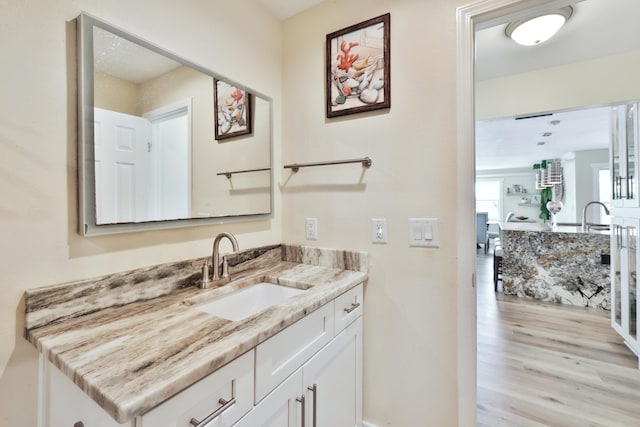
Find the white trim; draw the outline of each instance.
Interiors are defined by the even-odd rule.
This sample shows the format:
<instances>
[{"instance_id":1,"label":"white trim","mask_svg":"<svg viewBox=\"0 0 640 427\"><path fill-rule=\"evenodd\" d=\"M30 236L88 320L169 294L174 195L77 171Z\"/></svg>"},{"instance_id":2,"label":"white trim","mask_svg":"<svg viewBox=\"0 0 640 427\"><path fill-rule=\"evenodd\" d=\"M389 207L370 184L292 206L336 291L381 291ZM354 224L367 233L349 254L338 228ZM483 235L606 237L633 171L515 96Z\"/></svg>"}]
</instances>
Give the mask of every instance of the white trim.
<instances>
[{"instance_id":1,"label":"white trim","mask_svg":"<svg viewBox=\"0 0 640 427\"><path fill-rule=\"evenodd\" d=\"M365 421L362 422L362 427L378 427L378 426L372 423Z\"/></svg>"},{"instance_id":2,"label":"white trim","mask_svg":"<svg viewBox=\"0 0 640 427\"><path fill-rule=\"evenodd\" d=\"M457 290L458 400L458 426L476 425L477 409L476 359L477 355L476 336L475 248L474 233L475 210L473 193L475 173L475 125L474 66L475 30L482 27L487 28L517 18L519 14L539 8L554 7L562 7L576 2L569 0L480 0L457 9L457 210L457 280Z\"/></svg>"}]
</instances>

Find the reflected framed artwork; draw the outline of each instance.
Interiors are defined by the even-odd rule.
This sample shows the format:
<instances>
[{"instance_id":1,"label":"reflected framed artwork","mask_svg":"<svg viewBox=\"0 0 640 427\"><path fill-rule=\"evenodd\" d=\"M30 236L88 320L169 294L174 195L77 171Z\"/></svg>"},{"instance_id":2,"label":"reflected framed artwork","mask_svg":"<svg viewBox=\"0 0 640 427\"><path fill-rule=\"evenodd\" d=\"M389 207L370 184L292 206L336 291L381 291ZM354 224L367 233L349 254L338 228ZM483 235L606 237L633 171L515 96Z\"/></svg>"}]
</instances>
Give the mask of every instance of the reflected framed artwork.
<instances>
[{"instance_id":1,"label":"reflected framed artwork","mask_svg":"<svg viewBox=\"0 0 640 427\"><path fill-rule=\"evenodd\" d=\"M215 139L220 140L244 135L251 134L252 130L251 101L251 94L242 89L236 87L218 79L214 79L214 101Z\"/></svg>"},{"instance_id":2,"label":"reflected framed artwork","mask_svg":"<svg viewBox=\"0 0 640 427\"><path fill-rule=\"evenodd\" d=\"M354 25L332 33L326 36L326 114L328 118L374 110L390 108L391 104L390 71L390 14L386 14Z\"/></svg>"}]
</instances>

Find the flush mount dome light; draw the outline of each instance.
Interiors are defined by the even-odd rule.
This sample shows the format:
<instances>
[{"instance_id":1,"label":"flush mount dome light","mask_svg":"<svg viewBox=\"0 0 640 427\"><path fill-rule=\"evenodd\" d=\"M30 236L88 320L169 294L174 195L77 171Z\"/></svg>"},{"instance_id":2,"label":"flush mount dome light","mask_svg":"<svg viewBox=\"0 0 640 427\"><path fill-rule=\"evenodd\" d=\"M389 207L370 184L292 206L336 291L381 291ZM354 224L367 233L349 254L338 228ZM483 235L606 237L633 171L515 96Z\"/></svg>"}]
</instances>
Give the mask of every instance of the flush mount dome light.
<instances>
[{"instance_id":1,"label":"flush mount dome light","mask_svg":"<svg viewBox=\"0 0 640 427\"><path fill-rule=\"evenodd\" d=\"M522 20L509 23L505 30L506 35L518 43L525 46L533 46L545 42L555 35L558 31L566 22L572 14L573 8L569 6L564 8Z\"/></svg>"}]
</instances>

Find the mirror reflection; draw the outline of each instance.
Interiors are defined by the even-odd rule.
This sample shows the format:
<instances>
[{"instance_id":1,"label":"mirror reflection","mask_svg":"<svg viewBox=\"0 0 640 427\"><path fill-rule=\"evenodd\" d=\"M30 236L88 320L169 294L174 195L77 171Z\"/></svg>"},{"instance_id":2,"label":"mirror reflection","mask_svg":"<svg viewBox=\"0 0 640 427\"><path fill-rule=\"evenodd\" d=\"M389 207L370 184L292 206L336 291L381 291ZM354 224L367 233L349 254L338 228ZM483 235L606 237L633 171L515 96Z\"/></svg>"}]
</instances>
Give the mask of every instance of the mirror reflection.
<instances>
[{"instance_id":1,"label":"mirror reflection","mask_svg":"<svg viewBox=\"0 0 640 427\"><path fill-rule=\"evenodd\" d=\"M95 232L104 225L161 222L183 220L269 214L271 210L271 153L270 100L225 79L83 14L81 30L84 46L83 53L92 52L83 62L86 69L80 71L85 77L85 96L80 108L91 109L93 119L84 131L84 176L87 180L84 202L84 232L88 233L86 212L94 212ZM226 107L250 103L251 121L246 128L250 130L238 136L218 135L216 103ZM215 78L227 82L230 89L214 98Z\"/></svg>"}]
</instances>

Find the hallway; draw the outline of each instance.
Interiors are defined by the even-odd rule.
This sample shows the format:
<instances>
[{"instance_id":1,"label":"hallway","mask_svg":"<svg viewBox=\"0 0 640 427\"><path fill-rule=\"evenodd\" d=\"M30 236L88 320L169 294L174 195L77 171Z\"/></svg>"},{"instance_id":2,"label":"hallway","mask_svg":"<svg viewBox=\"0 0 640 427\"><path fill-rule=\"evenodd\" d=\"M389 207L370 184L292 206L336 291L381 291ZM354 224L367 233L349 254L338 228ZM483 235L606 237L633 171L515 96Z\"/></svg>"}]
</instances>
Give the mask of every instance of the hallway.
<instances>
[{"instance_id":1,"label":"hallway","mask_svg":"<svg viewBox=\"0 0 640 427\"><path fill-rule=\"evenodd\" d=\"M640 373L637 359L624 345L621 338L610 326L609 312L553 304L494 294L492 275L492 254L485 255L480 248L477 255L477 316L478 426L496 427L501 426L640 426Z\"/></svg>"}]
</instances>

